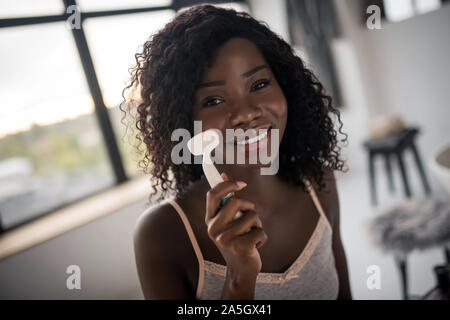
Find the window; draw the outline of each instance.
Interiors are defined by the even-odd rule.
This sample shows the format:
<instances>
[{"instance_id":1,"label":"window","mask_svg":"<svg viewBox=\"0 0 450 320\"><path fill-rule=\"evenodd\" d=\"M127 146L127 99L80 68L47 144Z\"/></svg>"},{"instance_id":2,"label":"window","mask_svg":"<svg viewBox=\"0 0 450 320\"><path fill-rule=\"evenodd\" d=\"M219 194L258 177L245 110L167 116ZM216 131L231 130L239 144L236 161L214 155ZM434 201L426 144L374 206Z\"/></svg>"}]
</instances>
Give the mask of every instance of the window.
<instances>
[{"instance_id":1,"label":"window","mask_svg":"<svg viewBox=\"0 0 450 320\"><path fill-rule=\"evenodd\" d=\"M2 0L0 3L0 19L8 18L27 17L35 16L54 15L58 15L64 13L64 8L62 0L38 0L40 1L32 0Z\"/></svg>"},{"instance_id":2,"label":"window","mask_svg":"<svg viewBox=\"0 0 450 320\"><path fill-rule=\"evenodd\" d=\"M393 22L400 21L412 17L416 15L422 14L439 9L442 5L445 0L383 0L383 5L385 13L386 19Z\"/></svg>"},{"instance_id":3,"label":"window","mask_svg":"<svg viewBox=\"0 0 450 320\"><path fill-rule=\"evenodd\" d=\"M119 107L122 100L122 91L127 84L129 76L128 70L135 62L134 55L138 50L152 34L165 25L174 15L174 10L162 10L162 11L89 19L84 24L87 39L97 75L110 116L117 135L117 139L127 173L131 175L138 175L139 171L136 164L138 156L132 146L136 142L131 135L124 137L125 128L121 121L123 114Z\"/></svg>"},{"instance_id":4,"label":"window","mask_svg":"<svg viewBox=\"0 0 450 320\"><path fill-rule=\"evenodd\" d=\"M112 10L127 9L131 8L152 7L167 6L171 5L172 0L119 0L77 0L77 3L80 7L82 11L89 11Z\"/></svg>"},{"instance_id":5,"label":"window","mask_svg":"<svg viewBox=\"0 0 450 320\"><path fill-rule=\"evenodd\" d=\"M121 94L129 79L128 68L134 64L134 55L140 46L158 29L172 18L180 4L195 3L199 1L155 0L79 0L75 1L84 17L81 30L72 32L66 23L66 12L63 0L1 0L0 5L0 47L2 54L0 88L0 231L6 230L110 187L140 173L136 160L133 137L124 137L125 127L121 122L122 114L118 107L122 100ZM112 129L107 118L93 111L104 111L101 96L107 109ZM248 7L235 3L225 5L248 11Z\"/></svg>"},{"instance_id":6,"label":"window","mask_svg":"<svg viewBox=\"0 0 450 320\"><path fill-rule=\"evenodd\" d=\"M71 35L64 22L0 29L0 43L2 54L0 65L2 76L0 80L0 179L0 210L2 227L6 229L56 208L113 185L114 179L96 118L93 113L94 106L87 87Z\"/></svg>"}]
</instances>

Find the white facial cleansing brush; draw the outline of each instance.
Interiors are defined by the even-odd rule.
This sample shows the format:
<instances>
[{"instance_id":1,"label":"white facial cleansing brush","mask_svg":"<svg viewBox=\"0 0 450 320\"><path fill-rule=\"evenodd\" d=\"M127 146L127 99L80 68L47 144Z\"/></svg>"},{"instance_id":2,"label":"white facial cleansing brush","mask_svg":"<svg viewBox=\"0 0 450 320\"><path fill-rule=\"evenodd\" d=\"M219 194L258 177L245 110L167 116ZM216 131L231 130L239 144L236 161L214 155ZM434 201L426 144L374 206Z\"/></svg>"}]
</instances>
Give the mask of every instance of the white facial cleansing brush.
<instances>
[{"instance_id":1,"label":"white facial cleansing brush","mask_svg":"<svg viewBox=\"0 0 450 320\"><path fill-rule=\"evenodd\" d=\"M224 181L211 159L211 152L219 145L220 141L219 133L217 129L209 129L196 135L189 140L187 145L189 150L192 154L197 156L201 155L203 156L202 165L203 171L208 182L212 188L218 184ZM231 193L222 199L222 204L224 204L228 198L232 197ZM235 219L239 218L242 214L242 212L238 211L234 218Z\"/></svg>"}]
</instances>

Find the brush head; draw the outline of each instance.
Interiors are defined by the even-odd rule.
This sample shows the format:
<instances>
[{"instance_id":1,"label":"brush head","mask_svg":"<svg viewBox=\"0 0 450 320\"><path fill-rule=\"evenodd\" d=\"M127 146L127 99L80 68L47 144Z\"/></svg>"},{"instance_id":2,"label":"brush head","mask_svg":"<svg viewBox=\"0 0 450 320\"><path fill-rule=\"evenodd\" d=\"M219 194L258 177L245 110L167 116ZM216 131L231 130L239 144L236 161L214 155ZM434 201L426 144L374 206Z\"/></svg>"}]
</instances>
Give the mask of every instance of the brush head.
<instances>
[{"instance_id":1,"label":"brush head","mask_svg":"<svg viewBox=\"0 0 450 320\"><path fill-rule=\"evenodd\" d=\"M220 138L217 129L209 129L200 133L199 133L190 139L187 144L189 150L192 154L197 156L211 153L220 143Z\"/></svg>"},{"instance_id":2,"label":"brush head","mask_svg":"<svg viewBox=\"0 0 450 320\"><path fill-rule=\"evenodd\" d=\"M189 140L187 144L189 151L194 155L198 156L203 154L202 166L205 176L212 189L218 184L224 181L224 180L213 163L210 157L211 152L220 144L220 132L216 129L209 129L196 135ZM238 211L233 219L236 219L242 216L242 212ZM226 196L222 203L223 205L230 196ZM250 227L246 232L251 231Z\"/></svg>"}]
</instances>

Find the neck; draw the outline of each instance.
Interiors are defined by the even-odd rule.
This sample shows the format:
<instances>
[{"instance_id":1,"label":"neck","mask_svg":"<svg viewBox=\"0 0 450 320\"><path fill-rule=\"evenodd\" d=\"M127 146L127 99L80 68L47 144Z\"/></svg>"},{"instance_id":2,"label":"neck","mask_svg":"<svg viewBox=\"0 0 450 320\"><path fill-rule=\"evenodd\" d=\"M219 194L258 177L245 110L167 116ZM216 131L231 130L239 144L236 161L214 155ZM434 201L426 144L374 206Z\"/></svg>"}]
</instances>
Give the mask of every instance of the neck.
<instances>
[{"instance_id":1,"label":"neck","mask_svg":"<svg viewBox=\"0 0 450 320\"><path fill-rule=\"evenodd\" d=\"M230 180L236 181L238 180L246 182L247 186L243 190L239 191L240 195L252 201L256 201L261 204L272 204L276 203L286 186L284 182L280 179L278 175L261 175L260 169L259 167L251 168L243 166L217 165L219 172L225 172Z\"/></svg>"}]
</instances>

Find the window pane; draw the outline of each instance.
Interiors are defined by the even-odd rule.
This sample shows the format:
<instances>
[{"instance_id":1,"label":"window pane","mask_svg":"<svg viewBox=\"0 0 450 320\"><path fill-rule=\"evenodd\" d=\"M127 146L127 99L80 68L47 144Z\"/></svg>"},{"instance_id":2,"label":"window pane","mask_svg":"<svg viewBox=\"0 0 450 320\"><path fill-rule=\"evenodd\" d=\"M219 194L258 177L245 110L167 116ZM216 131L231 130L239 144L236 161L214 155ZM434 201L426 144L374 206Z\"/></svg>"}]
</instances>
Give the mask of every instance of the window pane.
<instances>
[{"instance_id":1,"label":"window pane","mask_svg":"<svg viewBox=\"0 0 450 320\"><path fill-rule=\"evenodd\" d=\"M385 0L383 2L387 20L395 22L396 21L400 21L412 17L412 16L422 14L439 9L442 5L443 0Z\"/></svg>"},{"instance_id":2,"label":"window pane","mask_svg":"<svg viewBox=\"0 0 450 320\"><path fill-rule=\"evenodd\" d=\"M441 0L416 0L416 10L418 14L421 14L439 9L441 6Z\"/></svg>"},{"instance_id":3,"label":"window pane","mask_svg":"<svg viewBox=\"0 0 450 320\"><path fill-rule=\"evenodd\" d=\"M78 0L77 3L80 7L82 11L94 11L109 10L126 9L133 8L148 7L169 6L172 1L170 0L126 0L128 1L120 0Z\"/></svg>"},{"instance_id":4,"label":"window pane","mask_svg":"<svg viewBox=\"0 0 450 320\"><path fill-rule=\"evenodd\" d=\"M406 19L414 16L414 9L412 0L384 0L384 5L386 17L389 21L398 21Z\"/></svg>"},{"instance_id":5,"label":"window pane","mask_svg":"<svg viewBox=\"0 0 450 320\"><path fill-rule=\"evenodd\" d=\"M35 16L54 15L58 15L64 13L64 8L62 0L2 0L0 2L0 19L5 18L11 18L26 17Z\"/></svg>"},{"instance_id":6,"label":"window pane","mask_svg":"<svg viewBox=\"0 0 450 320\"><path fill-rule=\"evenodd\" d=\"M131 137L125 137L123 142L122 138L125 133L125 127L121 122L122 113L119 108L119 105L122 101L122 91L127 84L129 77L128 69L135 63L134 55L138 50L153 33L164 26L174 15L174 11L170 10L164 11L152 12L112 17L92 18L85 21L84 26L91 54L93 58L95 67L104 97L105 102L108 106L118 141L119 146L127 173L130 177L139 173L137 166L136 155L132 146L136 140L127 141Z\"/></svg>"},{"instance_id":7,"label":"window pane","mask_svg":"<svg viewBox=\"0 0 450 320\"><path fill-rule=\"evenodd\" d=\"M0 80L0 168L0 211L3 227L7 228L112 185L114 181L113 175L96 118L93 113L93 103L90 96L71 34L63 22L35 26L0 29L0 46L2 54L0 65L2 76Z\"/></svg>"}]
</instances>

